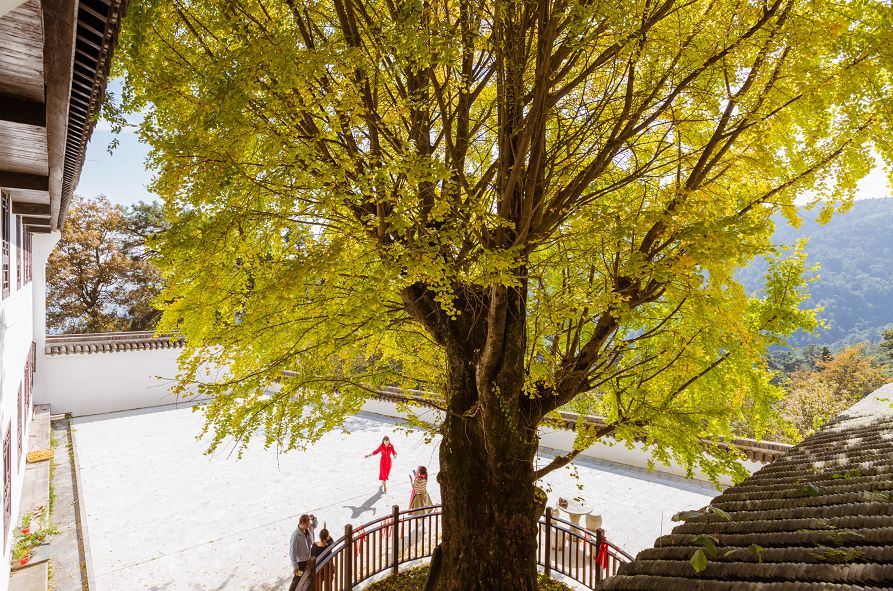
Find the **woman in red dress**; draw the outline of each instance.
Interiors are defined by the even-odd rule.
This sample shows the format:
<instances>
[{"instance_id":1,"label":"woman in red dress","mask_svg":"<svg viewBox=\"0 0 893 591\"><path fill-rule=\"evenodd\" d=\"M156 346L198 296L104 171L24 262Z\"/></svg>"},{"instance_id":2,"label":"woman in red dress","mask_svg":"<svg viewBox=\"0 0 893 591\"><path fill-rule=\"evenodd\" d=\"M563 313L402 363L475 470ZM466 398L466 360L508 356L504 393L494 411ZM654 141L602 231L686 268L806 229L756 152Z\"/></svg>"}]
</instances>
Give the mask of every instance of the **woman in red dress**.
<instances>
[{"instance_id":1,"label":"woman in red dress","mask_svg":"<svg viewBox=\"0 0 893 591\"><path fill-rule=\"evenodd\" d=\"M381 487L383 492L387 492L387 482L392 465L392 455L396 457L396 452L393 446L390 442L389 437L385 436L382 441L381 445L373 452L364 456L367 457L381 453L380 466L380 472L379 479L382 483Z\"/></svg>"}]
</instances>

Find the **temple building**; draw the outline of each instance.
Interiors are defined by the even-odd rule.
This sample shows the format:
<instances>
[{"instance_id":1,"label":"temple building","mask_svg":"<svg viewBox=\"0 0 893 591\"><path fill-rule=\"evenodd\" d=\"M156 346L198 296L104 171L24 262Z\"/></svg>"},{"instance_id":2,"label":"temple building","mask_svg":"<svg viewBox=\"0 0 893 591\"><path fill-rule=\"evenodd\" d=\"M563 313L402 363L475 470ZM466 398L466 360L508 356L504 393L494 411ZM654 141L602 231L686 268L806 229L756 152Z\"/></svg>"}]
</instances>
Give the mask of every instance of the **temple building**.
<instances>
[{"instance_id":1,"label":"temple building","mask_svg":"<svg viewBox=\"0 0 893 591\"><path fill-rule=\"evenodd\" d=\"M633 562L621 566L619 574L606 580L602 587L605 591L652 591L675 590L710 591L876 591L893 588L893 394L893 384L888 384L859 402L788 453L714 499L707 508L655 542L654 548L641 551ZM706 560L703 570L696 571L692 559L698 550Z\"/></svg>"},{"instance_id":2,"label":"temple building","mask_svg":"<svg viewBox=\"0 0 893 591\"><path fill-rule=\"evenodd\" d=\"M58 241L85 157L85 150L103 100L111 57L124 6L119 0L0 0L0 194L2 198L2 299L0 303L0 434L2 438L3 502L3 565L0 571L0 591L7 589L13 531L22 493L34 399L40 400L41 385L40 373L45 341L45 265L48 255Z\"/></svg>"}]
</instances>

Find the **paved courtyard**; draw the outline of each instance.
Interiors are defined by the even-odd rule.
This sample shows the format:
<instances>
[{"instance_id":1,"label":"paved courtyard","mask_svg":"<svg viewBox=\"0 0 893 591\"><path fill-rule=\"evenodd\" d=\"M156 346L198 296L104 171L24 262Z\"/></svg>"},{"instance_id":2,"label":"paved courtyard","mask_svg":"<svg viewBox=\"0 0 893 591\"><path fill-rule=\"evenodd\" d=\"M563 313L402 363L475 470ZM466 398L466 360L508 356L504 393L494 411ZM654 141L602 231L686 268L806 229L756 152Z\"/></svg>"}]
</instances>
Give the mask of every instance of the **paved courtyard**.
<instances>
[{"instance_id":1,"label":"paved courtyard","mask_svg":"<svg viewBox=\"0 0 893 591\"><path fill-rule=\"evenodd\" d=\"M155 591L277 591L287 589L290 569L287 553L288 540L301 512L314 512L337 539L346 523L360 524L389 512L392 504L408 505L410 470L423 463L434 473L438 471L436 443L426 445L421 434L395 430L395 420L370 413L354 417L344 426L349 433L331 432L308 451L280 454L253 444L240 461L221 452L212 457L204 455L205 443L196 440L203 417L187 408L121 413L76 419L73 424L96 591L150 590ZM595 462L577 461L578 480L566 468L547 477L553 506L558 496L581 496L602 515L609 539L632 554L651 545L656 537L671 528L670 516L677 511L703 507L717 491L683 481ZM384 435L389 435L397 450L388 493L378 491L378 456L365 460L364 455L375 449ZM436 503L441 499L433 478L430 493Z\"/></svg>"}]
</instances>

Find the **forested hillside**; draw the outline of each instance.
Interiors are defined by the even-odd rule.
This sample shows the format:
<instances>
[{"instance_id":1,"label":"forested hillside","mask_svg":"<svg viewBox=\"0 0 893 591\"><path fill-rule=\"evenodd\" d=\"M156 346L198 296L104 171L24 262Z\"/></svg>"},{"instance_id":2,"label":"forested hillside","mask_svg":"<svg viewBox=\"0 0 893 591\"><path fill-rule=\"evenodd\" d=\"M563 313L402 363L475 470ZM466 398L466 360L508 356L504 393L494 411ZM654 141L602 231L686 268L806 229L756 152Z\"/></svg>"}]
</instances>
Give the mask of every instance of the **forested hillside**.
<instances>
[{"instance_id":1,"label":"forested hillside","mask_svg":"<svg viewBox=\"0 0 893 591\"><path fill-rule=\"evenodd\" d=\"M792 339L792 345L823 344L835 350L845 346L864 341L875 343L881 340L881 331L886 327L893 327L893 198L857 201L848 213L835 216L827 225L819 225L814 220L815 212L806 212L804 221L800 228L795 229L783 221L779 221L775 234L776 244L792 245L801 237L808 237L808 263L820 263L819 280L811 284L812 299L810 305L818 304L824 307L823 317L829 325L829 330L820 330L816 336L799 333ZM759 288L761 277L765 270L765 263L759 260L738 274L747 289L751 291Z\"/></svg>"}]
</instances>

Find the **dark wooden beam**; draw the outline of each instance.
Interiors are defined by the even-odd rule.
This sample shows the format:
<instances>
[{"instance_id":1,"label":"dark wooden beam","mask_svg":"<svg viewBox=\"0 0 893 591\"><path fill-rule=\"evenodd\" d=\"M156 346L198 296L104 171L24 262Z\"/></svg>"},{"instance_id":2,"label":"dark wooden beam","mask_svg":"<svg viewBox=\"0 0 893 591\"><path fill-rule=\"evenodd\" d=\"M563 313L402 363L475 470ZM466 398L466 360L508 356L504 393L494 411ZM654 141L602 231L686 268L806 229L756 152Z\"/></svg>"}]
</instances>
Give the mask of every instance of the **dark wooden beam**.
<instances>
[{"instance_id":1,"label":"dark wooden beam","mask_svg":"<svg viewBox=\"0 0 893 591\"><path fill-rule=\"evenodd\" d=\"M50 217L43 218L39 217L24 216L21 221L23 225L30 226L50 226Z\"/></svg>"},{"instance_id":2,"label":"dark wooden beam","mask_svg":"<svg viewBox=\"0 0 893 591\"><path fill-rule=\"evenodd\" d=\"M92 15L104 23L108 21L108 15L99 12L90 7L87 3L80 3L79 9L84 11Z\"/></svg>"},{"instance_id":3,"label":"dark wooden beam","mask_svg":"<svg viewBox=\"0 0 893 591\"><path fill-rule=\"evenodd\" d=\"M46 112L45 105L42 103L23 98L0 93L0 119L10 122L41 127L45 127L46 123Z\"/></svg>"},{"instance_id":4,"label":"dark wooden beam","mask_svg":"<svg viewBox=\"0 0 893 591\"><path fill-rule=\"evenodd\" d=\"M37 175L24 173L0 171L0 187L11 189L30 190L47 191L49 187L49 180L47 176Z\"/></svg>"},{"instance_id":5,"label":"dark wooden beam","mask_svg":"<svg viewBox=\"0 0 893 591\"><path fill-rule=\"evenodd\" d=\"M47 234L51 232L50 226L25 226L26 231L33 233Z\"/></svg>"},{"instance_id":6,"label":"dark wooden beam","mask_svg":"<svg viewBox=\"0 0 893 591\"><path fill-rule=\"evenodd\" d=\"M50 217L50 206L47 204L42 204L22 202L13 201L12 206L12 212L14 215L35 216L41 216Z\"/></svg>"},{"instance_id":7,"label":"dark wooden beam","mask_svg":"<svg viewBox=\"0 0 893 591\"><path fill-rule=\"evenodd\" d=\"M71 89L74 50L77 25L77 8L79 3L68 0L42 0L44 35L44 76L46 83L47 141L50 187L49 187L52 227L58 227L61 207L62 187L68 123L68 108Z\"/></svg>"}]
</instances>

